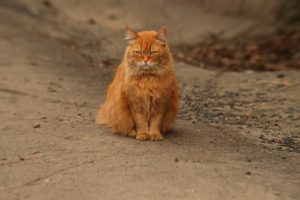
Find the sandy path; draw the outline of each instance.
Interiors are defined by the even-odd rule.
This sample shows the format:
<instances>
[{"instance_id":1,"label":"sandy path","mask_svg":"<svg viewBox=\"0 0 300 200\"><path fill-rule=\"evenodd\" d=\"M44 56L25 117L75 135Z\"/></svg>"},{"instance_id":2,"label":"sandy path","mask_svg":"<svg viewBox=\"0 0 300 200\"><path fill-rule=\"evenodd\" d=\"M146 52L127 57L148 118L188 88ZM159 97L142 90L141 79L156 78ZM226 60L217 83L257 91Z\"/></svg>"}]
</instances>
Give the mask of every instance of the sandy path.
<instances>
[{"instance_id":1,"label":"sandy path","mask_svg":"<svg viewBox=\"0 0 300 200\"><path fill-rule=\"evenodd\" d=\"M60 1L55 8L45 8L29 2L33 9L29 9L22 4L0 4L0 164L0 199L172 199L298 199L300 186L299 157L296 138L293 146L284 146L279 149L277 143L266 144L261 142L260 135L266 132L266 136L273 136L279 138L287 137L289 133L297 134L297 121L283 122L280 126L285 131L281 132L276 129L268 128L269 132L258 126L266 124L266 121L250 121L254 126L235 126L224 121L216 122L202 119L202 115L189 109L188 101L202 101L195 97L207 87L217 94L232 92L238 92L242 89L251 89L243 99L249 98L254 90L266 93L266 98L274 99L262 106L269 112L286 111L289 106L297 108L299 97L295 94L299 89L299 72L285 72L285 76L294 86L282 88L279 98L277 87L282 80L272 83L277 73L227 73L219 77L218 72L199 69L183 63L175 63L181 87L183 97L190 95L191 100L182 100L182 111L172 133L162 142L142 142L114 135L93 123L94 114L99 104L104 99L105 89L113 74L114 67L122 51L117 41L122 39L121 34L113 31L122 29L122 22L108 29L96 17L97 26L88 24L82 17L91 18L83 12L76 20L72 16L72 9L66 12L65 1ZM280 108L276 103L282 96L286 97ZM231 80L238 80L240 85L233 84ZM86 9L95 12L90 4ZM106 9L114 5L104 3ZM249 107L243 107L242 112L246 112ZM212 93L204 93L208 98Z\"/></svg>"}]
</instances>

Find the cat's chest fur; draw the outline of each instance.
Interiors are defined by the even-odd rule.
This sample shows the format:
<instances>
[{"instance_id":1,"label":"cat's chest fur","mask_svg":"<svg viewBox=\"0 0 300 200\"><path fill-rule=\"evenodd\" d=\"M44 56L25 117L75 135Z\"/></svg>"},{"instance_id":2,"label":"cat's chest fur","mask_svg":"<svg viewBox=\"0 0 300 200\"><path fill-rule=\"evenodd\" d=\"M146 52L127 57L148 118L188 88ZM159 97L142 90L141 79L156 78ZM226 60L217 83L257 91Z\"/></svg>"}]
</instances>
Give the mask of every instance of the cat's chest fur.
<instances>
[{"instance_id":1,"label":"cat's chest fur","mask_svg":"<svg viewBox=\"0 0 300 200\"><path fill-rule=\"evenodd\" d=\"M144 77L136 79L138 78L129 79L126 84L126 95L131 103L131 107L133 108L147 110L151 109L152 110L163 109L163 108L170 97L170 88L167 80L162 78L156 77Z\"/></svg>"}]
</instances>

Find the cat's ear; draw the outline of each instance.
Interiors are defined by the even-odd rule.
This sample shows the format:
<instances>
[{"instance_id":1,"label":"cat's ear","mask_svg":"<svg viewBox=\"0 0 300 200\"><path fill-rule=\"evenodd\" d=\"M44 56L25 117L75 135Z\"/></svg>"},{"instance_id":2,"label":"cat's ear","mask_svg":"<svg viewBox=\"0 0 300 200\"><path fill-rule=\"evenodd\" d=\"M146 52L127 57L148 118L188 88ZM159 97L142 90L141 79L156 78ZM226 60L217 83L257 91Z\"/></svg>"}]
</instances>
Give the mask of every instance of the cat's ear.
<instances>
[{"instance_id":1,"label":"cat's ear","mask_svg":"<svg viewBox=\"0 0 300 200\"><path fill-rule=\"evenodd\" d=\"M134 40L138 38L138 34L133 30L129 27L127 26L125 30L125 40L130 41Z\"/></svg>"},{"instance_id":2,"label":"cat's ear","mask_svg":"<svg viewBox=\"0 0 300 200\"><path fill-rule=\"evenodd\" d=\"M163 43L166 43L167 39L167 28L165 27L161 27L158 31L157 39Z\"/></svg>"}]
</instances>

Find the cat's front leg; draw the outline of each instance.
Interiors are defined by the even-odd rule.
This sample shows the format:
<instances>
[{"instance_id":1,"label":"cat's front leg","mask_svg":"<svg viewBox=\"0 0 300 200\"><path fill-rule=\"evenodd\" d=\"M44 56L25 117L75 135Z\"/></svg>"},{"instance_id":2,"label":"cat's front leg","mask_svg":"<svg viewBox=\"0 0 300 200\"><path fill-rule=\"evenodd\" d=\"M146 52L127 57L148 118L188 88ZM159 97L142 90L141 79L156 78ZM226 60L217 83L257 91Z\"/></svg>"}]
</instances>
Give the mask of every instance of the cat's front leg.
<instances>
[{"instance_id":1,"label":"cat's front leg","mask_svg":"<svg viewBox=\"0 0 300 200\"><path fill-rule=\"evenodd\" d=\"M149 132L150 138L150 140L154 141L163 140L163 137L160 131L162 116L162 114L155 114L151 117L150 122L150 128L149 126L150 130Z\"/></svg>"},{"instance_id":2,"label":"cat's front leg","mask_svg":"<svg viewBox=\"0 0 300 200\"><path fill-rule=\"evenodd\" d=\"M149 131L147 118L144 114L140 113L136 113L138 114L135 114L135 120L137 132L136 137L137 140L147 140L149 139L149 135L148 133Z\"/></svg>"}]
</instances>

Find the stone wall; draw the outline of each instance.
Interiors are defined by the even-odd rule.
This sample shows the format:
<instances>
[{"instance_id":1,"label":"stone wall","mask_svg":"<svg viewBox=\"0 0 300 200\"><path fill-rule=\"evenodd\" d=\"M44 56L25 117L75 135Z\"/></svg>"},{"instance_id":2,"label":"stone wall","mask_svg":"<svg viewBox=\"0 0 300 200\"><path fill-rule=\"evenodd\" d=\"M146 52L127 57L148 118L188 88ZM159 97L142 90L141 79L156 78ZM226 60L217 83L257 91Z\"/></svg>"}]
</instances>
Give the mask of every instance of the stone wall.
<instances>
[{"instance_id":1,"label":"stone wall","mask_svg":"<svg viewBox=\"0 0 300 200\"><path fill-rule=\"evenodd\" d=\"M300 0L198 0L198 2L203 9L209 12L216 12L221 13L227 15L240 15L248 17L253 17L262 19L268 21L273 21L291 22L300 21Z\"/></svg>"}]
</instances>

